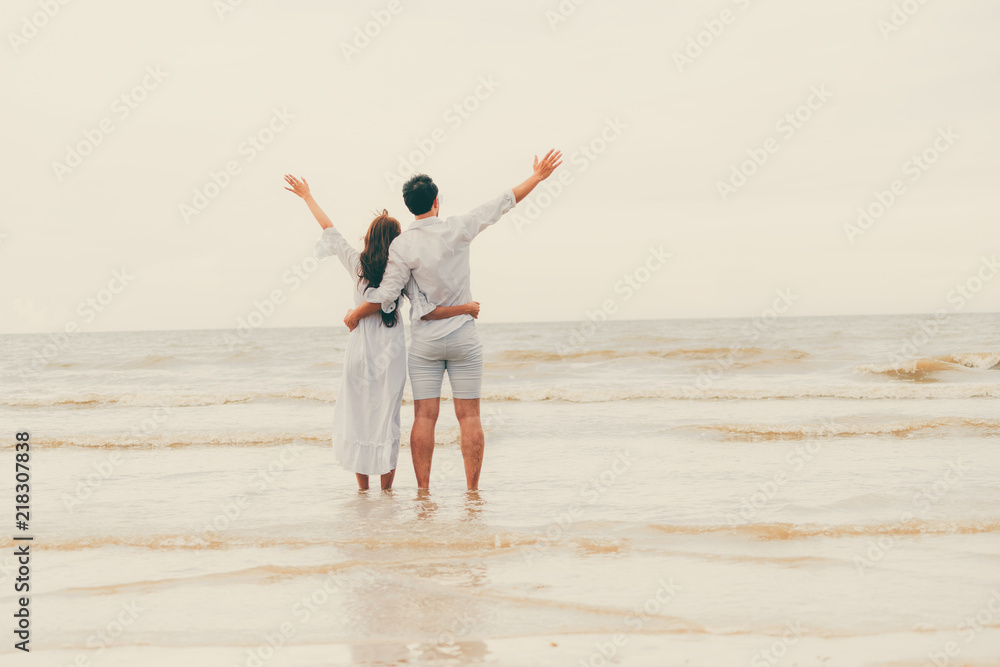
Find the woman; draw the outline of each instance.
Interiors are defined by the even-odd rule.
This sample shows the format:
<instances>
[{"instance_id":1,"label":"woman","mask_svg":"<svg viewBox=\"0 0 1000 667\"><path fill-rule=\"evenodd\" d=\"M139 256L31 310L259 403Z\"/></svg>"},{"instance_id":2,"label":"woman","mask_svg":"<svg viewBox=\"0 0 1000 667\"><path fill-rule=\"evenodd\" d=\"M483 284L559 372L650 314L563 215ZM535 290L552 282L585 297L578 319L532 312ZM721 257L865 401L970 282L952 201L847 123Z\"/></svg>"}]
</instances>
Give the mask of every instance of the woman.
<instances>
[{"instance_id":1,"label":"woman","mask_svg":"<svg viewBox=\"0 0 1000 667\"><path fill-rule=\"evenodd\" d=\"M359 490L369 490L369 475L380 475L382 490L391 489L398 457L400 434L400 413L406 373L405 339L397 308L393 312L364 318L349 335L339 393L335 406L332 442L339 464L356 473ZM363 303L366 288L379 286L387 263L390 243L400 234L400 224L384 210L372 222L364 238L364 249L359 254L339 232L311 195L308 182L286 174L286 188L303 199L324 231L316 249L317 259L336 254L355 281L354 298L355 308ZM435 307L429 304L412 279L403 292L423 319L441 319L466 314L478 317L479 304L475 302L453 307Z\"/></svg>"}]
</instances>

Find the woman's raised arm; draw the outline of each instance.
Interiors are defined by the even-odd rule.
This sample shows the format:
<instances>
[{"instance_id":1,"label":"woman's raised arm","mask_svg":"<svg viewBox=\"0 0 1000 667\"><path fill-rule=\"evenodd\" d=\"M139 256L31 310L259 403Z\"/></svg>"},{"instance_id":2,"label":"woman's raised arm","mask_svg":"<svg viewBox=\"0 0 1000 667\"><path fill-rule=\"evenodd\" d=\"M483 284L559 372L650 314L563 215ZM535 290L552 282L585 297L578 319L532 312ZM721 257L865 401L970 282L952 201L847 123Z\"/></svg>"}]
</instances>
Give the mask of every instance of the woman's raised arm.
<instances>
[{"instance_id":1,"label":"woman's raised arm","mask_svg":"<svg viewBox=\"0 0 1000 667\"><path fill-rule=\"evenodd\" d=\"M285 189L295 194L303 199L318 222L324 230L333 227L333 223L321 208L312 196L308 183L304 178L300 180L293 176L285 174L285 180L292 187L285 187Z\"/></svg>"}]
</instances>

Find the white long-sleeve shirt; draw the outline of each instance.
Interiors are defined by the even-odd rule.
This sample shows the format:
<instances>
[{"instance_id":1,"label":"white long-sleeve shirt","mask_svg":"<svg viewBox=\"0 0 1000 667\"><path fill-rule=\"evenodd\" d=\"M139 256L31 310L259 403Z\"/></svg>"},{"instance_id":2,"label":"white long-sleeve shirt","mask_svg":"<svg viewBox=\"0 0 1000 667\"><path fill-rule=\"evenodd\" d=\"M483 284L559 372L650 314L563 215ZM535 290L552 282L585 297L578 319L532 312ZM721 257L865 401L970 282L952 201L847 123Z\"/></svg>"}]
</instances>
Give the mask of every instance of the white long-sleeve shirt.
<instances>
[{"instance_id":1,"label":"white long-sleeve shirt","mask_svg":"<svg viewBox=\"0 0 1000 667\"><path fill-rule=\"evenodd\" d=\"M366 282L358 279L360 268L359 252L351 245L335 227L331 226L323 231L315 249L315 256L318 260L332 255L336 255L350 275L355 285L354 300L355 308L365 301L365 290L369 289ZM402 295L406 296L410 302L411 317L419 318L431 312L436 308L435 304L430 303L417 287L415 280L411 278L401 291Z\"/></svg>"},{"instance_id":2,"label":"white long-sleeve shirt","mask_svg":"<svg viewBox=\"0 0 1000 667\"><path fill-rule=\"evenodd\" d=\"M368 288L365 297L368 302L381 304L384 312L393 312L395 300L412 276L418 288L430 303L440 306L456 306L472 301L471 285L470 244L478 234L497 221L517 203L513 191L507 190L497 198L463 215L452 216L445 219L433 216L415 221L391 243L389 254L389 260L379 288ZM440 320L422 321L418 310L411 309L412 338L422 340L436 340L456 330L472 318L468 314Z\"/></svg>"}]
</instances>

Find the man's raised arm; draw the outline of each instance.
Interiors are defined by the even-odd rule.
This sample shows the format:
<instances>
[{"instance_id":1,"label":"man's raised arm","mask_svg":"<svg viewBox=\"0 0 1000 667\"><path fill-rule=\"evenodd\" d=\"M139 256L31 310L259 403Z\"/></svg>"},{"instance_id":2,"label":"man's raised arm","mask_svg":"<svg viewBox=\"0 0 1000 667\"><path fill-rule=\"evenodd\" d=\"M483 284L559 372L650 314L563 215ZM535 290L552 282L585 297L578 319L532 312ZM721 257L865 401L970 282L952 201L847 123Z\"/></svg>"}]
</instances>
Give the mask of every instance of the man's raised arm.
<instances>
[{"instance_id":1,"label":"man's raised arm","mask_svg":"<svg viewBox=\"0 0 1000 667\"><path fill-rule=\"evenodd\" d=\"M562 153L553 149L549 151L541 161L535 156L534 160L533 173L529 178L519 185L513 188L513 192L517 203L521 201L542 181L548 178L558 166L562 165Z\"/></svg>"},{"instance_id":2,"label":"man's raised arm","mask_svg":"<svg viewBox=\"0 0 1000 667\"><path fill-rule=\"evenodd\" d=\"M541 161L535 155L533 173L527 180L511 189L506 191L498 198L480 206L466 214L456 217L464 228L466 239L470 241L489 226L495 223L517 203L524 199L539 183L549 177L552 173L561 163L562 152L551 149Z\"/></svg>"}]
</instances>

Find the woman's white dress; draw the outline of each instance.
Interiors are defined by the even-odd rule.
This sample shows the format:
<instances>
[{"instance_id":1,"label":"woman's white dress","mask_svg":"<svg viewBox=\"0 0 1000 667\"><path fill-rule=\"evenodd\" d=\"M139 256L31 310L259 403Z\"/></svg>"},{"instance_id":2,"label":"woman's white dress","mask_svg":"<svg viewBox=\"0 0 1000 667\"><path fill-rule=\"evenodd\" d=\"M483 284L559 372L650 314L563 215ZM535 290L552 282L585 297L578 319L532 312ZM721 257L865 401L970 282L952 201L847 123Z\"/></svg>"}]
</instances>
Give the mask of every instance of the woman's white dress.
<instances>
[{"instance_id":1,"label":"woman's white dress","mask_svg":"<svg viewBox=\"0 0 1000 667\"><path fill-rule=\"evenodd\" d=\"M344 357L343 371L334 411L332 441L334 451L340 465L352 472L369 475L385 474L396 468L400 441L400 413L406 375L406 349L402 317L394 327L385 327L378 314L361 319L356 329L349 335ZM325 229L316 247L316 258L337 255L354 283L354 307L362 304L367 283L358 283L359 254L334 227ZM421 316L434 309L411 280L403 293Z\"/></svg>"}]
</instances>

